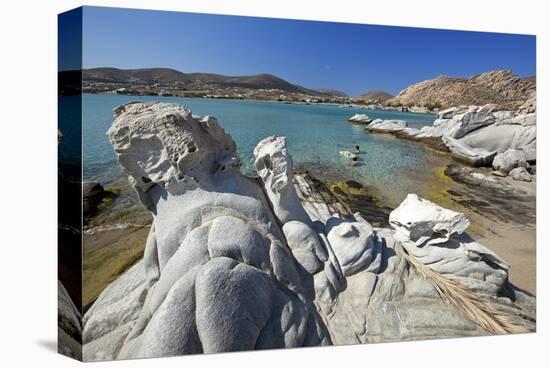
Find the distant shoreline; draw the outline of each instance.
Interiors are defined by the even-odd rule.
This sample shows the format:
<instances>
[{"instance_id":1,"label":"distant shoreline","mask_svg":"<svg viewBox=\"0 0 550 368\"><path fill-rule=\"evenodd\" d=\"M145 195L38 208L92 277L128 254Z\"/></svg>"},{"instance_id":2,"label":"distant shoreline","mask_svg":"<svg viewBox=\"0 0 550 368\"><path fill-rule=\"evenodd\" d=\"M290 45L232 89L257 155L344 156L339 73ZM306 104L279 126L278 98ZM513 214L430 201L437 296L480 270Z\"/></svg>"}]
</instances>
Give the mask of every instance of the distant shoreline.
<instances>
[{"instance_id":1,"label":"distant shoreline","mask_svg":"<svg viewBox=\"0 0 550 368\"><path fill-rule=\"evenodd\" d=\"M149 97L153 98L157 97L164 98L175 98L201 100L219 100L234 101L257 102L265 102L278 104L295 105L333 106L337 107L353 109L399 112L422 115L431 115L435 117L438 113L434 112L408 111L402 111L397 108L384 106L383 108L378 106L353 104L345 105L341 103L331 102L312 102L286 101L282 101L267 99L236 98L197 97L197 96L190 97L184 96L168 96L137 94L128 94L104 92L91 92L87 91L82 93L82 95L105 95L110 96L114 95L136 97L142 98Z\"/></svg>"}]
</instances>

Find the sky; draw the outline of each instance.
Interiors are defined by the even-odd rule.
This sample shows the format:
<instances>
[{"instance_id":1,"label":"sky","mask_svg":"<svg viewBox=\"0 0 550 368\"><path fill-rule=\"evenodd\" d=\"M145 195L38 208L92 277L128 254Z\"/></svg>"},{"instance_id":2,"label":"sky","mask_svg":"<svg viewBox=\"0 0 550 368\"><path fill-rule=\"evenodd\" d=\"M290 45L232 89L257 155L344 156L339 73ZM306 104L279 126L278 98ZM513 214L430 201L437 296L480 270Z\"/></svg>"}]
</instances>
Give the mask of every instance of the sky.
<instances>
[{"instance_id":1,"label":"sky","mask_svg":"<svg viewBox=\"0 0 550 368\"><path fill-rule=\"evenodd\" d=\"M83 18L81 8L63 13L58 16L58 44L63 46L58 48L58 70L71 70L80 69L82 64L83 64L81 48L82 44L82 30L83 26L82 22Z\"/></svg>"},{"instance_id":2,"label":"sky","mask_svg":"<svg viewBox=\"0 0 550 368\"><path fill-rule=\"evenodd\" d=\"M442 75L466 77L492 70L507 69L522 77L536 75L536 42L534 36L385 26L231 16L109 8L85 7L83 14L83 68L114 67L123 69L157 67L173 68L185 73L204 72L233 75L273 74L290 82L310 88L331 88L341 90L352 96L376 89L396 94L411 84Z\"/></svg>"}]
</instances>

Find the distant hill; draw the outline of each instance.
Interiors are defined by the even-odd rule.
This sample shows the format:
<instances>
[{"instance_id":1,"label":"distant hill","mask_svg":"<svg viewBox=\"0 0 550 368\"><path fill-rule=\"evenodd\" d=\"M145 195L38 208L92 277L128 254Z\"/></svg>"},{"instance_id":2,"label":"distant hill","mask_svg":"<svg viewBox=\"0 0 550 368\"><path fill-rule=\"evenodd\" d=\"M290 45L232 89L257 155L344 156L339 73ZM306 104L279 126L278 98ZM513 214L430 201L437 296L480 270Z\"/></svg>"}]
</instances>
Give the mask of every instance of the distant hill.
<instances>
[{"instance_id":1,"label":"distant hill","mask_svg":"<svg viewBox=\"0 0 550 368\"><path fill-rule=\"evenodd\" d=\"M380 101L382 102L394 97L394 96L387 92L379 90L370 90L365 93L360 95L354 98L357 99L375 101Z\"/></svg>"},{"instance_id":2,"label":"distant hill","mask_svg":"<svg viewBox=\"0 0 550 368\"><path fill-rule=\"evenodd\" d=\"M83 69L83 80L93 82L116 83L126 83L130 82L139 83L164 83L178 81L184 81L187 79L185 74L173 69L163 68L137 69L129 69L125 70L114 68L107 67L103 68Z\"/></svg>"},{"instance_id":3,"label":"distant hill","mask_svg":"<svg viewBox=\"0 0 550 368\"><path fill-rule=\"evenodd\" d=\"M443 108L462 105L483 105L489 103L497 104L500 109L516 109L524 103L535 94L536 86L536 77L520 78L507 69L506 70L492 71L476 75L469 78L463 78L444 76L414 84L401 91L397 96L386 101L387 105L439 106Z\"/></svg>"},{"instance_id":4,"label":"distant hill","mask_svg":"<svg viewBox=\"0 0 550 368\"><path fill-rule=\"evenodd\" d=\"M325 95L337 97L348 97L348 95L344 92L339 90L331 89L320 89L318 88L314 90Z\"/></svg>"},{"instance_id":5,"label":"distant hill","mask_svg":"<svg viewBox=\"0 0 550 368\"><path fill-rule=\"evenodd\" d=\"M262 89L276 89L287 92L298 93L314 96L336 96L333 91L327 90L318 90L310 89L297 85L291 83L283 79L270 74L261 74L249 76L229 76L207 73L183 73L174 69L164 68L126 69L121 69L105 67L106 68L92 68L83 70L83 80L92 83L125 83L137 85L149 85L157 83L178 83L188 89L195 89L246 88L255 90Z\"/></svg>"}]
</instances>

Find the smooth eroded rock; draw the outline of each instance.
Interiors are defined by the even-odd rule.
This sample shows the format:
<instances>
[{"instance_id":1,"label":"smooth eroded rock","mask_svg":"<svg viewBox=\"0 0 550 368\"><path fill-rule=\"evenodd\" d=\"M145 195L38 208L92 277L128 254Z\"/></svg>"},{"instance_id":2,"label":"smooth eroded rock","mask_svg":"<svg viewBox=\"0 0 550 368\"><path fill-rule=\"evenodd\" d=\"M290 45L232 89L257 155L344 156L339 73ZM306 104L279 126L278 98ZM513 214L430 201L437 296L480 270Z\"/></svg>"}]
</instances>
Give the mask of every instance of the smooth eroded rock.
<instances>
[{"instance_id":1,"label":"smooth eroded rock","mask_svg":"<svg viewBox=\"0 0 550 368\"><path fill-rule=\"evenodd\" d=\"M244 177L240 172L235 143L214 118L193 116L190 110L180 105L131 103L116 109L114 122L108 134L124 171L128 176L142 203L155 218L144 251L144 259L105 289L84 317L84 357L88 360L156 357L181 354L419 339L423 338L482 335L488 332L450 304L435 291L436 282L422 267L464 285L477 298L489 298L508 308L507 317L534 330L534 298L515 289L508 281L508 265L495 254L470 238L464 232L470 223L463 214L442 208L411 193L389 217L392 229L375 229L357 213L351 219L332 215L328 206L312 220L302 205L294 184L292 178L292 160L283 137L269 137L261 141L253 152L260 180ZM407 127L404 121L379 121L379 125L402 130Z\"/></svg>"},{"instance_id":2,"label":"smooth eroded rock","mask_svg":"<svg viewBox=\"0 0 550 368\"><path fill-rule=\"evenodd\" d=\"M373 120L370 118L365 114L356 114L354 115L347 120L350 122L359 123L363 124L367 124L371 122Z\"/></svg>"},{"instance_id":3,"label":"smooth eroded rock","mask_svg":"<svg viewBox=\"0 0 550 368\"><path fill-rule=\"evenodd\" d=\"M406 121L402 120L388 120L376 119L367 126L367 130L371 131L380 132L395 132L404 130L408 125Z\"/></svg>"},{"instance_id":4,"label":"smooth eroded rock","mask_svg":"<svg viewBox=\"0 0 550 368\"><path fill-rule=\"evenodd\" d=\"M523 151L515 149L509 149L504 152L496 155L493 161L492 165L494 170L500 171L504 173L508 173L514 169L519 167L524 168L528 167L528 165L525 154Z\"/></svg>"},{"instance_id":5,"label":"smooth eroded rock","mask_svg":"<svg viewBox=\"0 0 550 368\"><path fill-rule=\"evenodd\" d=\"M466 230L470 223L464 214L445 209L427 200L421 198L414 194L409 194L403 202L390 215L389 223L395 230L395 239L404 242L411 242L418 246L429 244L443 243L449 240L451 236L462 234Z\"/></svg>"}]
</instances>

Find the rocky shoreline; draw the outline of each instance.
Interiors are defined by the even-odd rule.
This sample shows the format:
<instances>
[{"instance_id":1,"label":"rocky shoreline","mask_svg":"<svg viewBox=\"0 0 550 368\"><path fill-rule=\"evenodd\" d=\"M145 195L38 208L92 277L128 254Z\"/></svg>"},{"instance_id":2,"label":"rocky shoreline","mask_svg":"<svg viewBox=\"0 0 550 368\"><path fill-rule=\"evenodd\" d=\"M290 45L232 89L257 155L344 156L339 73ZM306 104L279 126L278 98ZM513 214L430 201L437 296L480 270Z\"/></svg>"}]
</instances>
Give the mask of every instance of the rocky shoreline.
<instances>
[{"instance_id":1,"label":"rocky shoreline","mask_svg":"<svg viewBox=\"0 0 550 368\"><path fill-rule=\"evenodd\" d=\"M387 120L377 119L369 123L365 128L368 132L391 134L403 139L424 143L428 146L442 152L450 152L455 159L475 167L493 167L495 176L505 176L509 175L516 180L525 181L531 181L531 177L536 171L536 113L531 111L496 111L496 105L489 104L482 106L463 106L450 108L440 112L432 125L417 129L408 127L407 122L403 120Z\"/></svg>"},{"instance_id":2,"label":"rocky shoreline","mask_svg":"<svg viewBox=\"0 0 550 368\"><path fill-rule=\"evenodd\" d=\"M269 137L260 142L254 152L259 179L245 178L240 173L235 144L212 117L197 117L180 105L135 103L122 106L115 113L115 123L108 134L142 206L152 213L154 218L144 251L144 258L122 274L104 290L83 317L84 358L94 360L285 347L397 341L458 336L527 332L535 329L535 298L512 284L509 278L509 266L495 253L472 239L466 232L470 223L464 214L443 208L432 202L411 194L396 209L384 208L357 183L350 181L329 187L304 173L293 173L292 162L283 137ZM138 152L147 152L164 162L147 161L146 165L136 165ZM148 145L153 136L155 145L139 148L126 146L130 141ZM152 154L160 147L172 153L168 156ZM127 134L136 134L144 139L128 140ZM252 323L242 324L241 315L246 315ZM179 321L177 331L171 328L174 318ZM360 213L353 213L353 207L361 207Z\"/></svg>"},{"instance_id":3,"label":"rocky shoreline","mask_svg":"<svg viewBox=\"0 0 550 368\"><path fill-rule=\"evenodd\" d=\"M365 126L365 130L374 134L389 134L398 138L416 142L440 154L449 156L453 159L441 169L438 181L446 184L434 184L437 189L427 195L439 204L465 213L476 219L471 231L493 248L517 261L517 266L513 268L513 275L531 292L535 293L536 193L536 101L532 99L524 104L521 109L513 111L499 111L495 105L453 107L439 112L432 126L416 129L408 127L406 121L386 120L373 120Z\"/></svg>"},{"instance_id":4,"label":"rocky shoreline","mask_svg":"<svg viewBox=\"0 0 550 368\"><path fill-rule=\"evenodd\" d=\"M523 224L534 231L535 220L534 215L535 198L533 193L521 195L509 180L494 176L486 170L482 173L459 164L449 164L441 168L445 178L425 178L427 185L436 189L424 192L425 196L439 203L472 216L482 211L485 217L490 216L497 224L505 222L514 222L522 218ZM88 259L93 260L94 251L111 242L114 249L126 244L125 239L144 245L151 220L125 178L121 178L102 193L95 194L102 199L98 204L99 209L88 219L84 234ZM355 212L360 212L370 222L379 227L389 227L388 216L393 208L379 201L376 188L367 188L362 184L346 178L332 178L331 181L320 180L306 171L297 171L294 176L294 180L298 194L302 195L299 182L307 182L309 187L315 188L314 193L305 193L309 195L318 195L317 202L334 203L341 213L348 217ZM89 306L112 279L112 276L103 278L98 287L89 287L90 291L85 299L85 305ZM483 226L473 226L473 232L484 239L488 236L491 243L500 235L488 233L488 227L495 227L494 222ZM433 145L438 141L446 148L439 137L421 139L423 143L430 142L430 147L440 152L451 152ZM132 266L138 260L132 256L127 260L121 260L124 270ZM503 196L510 198L518 198L515 206L509 206L500 200ZM520 284L534 292L534 283L520 279ZM383 131L395 135L400 138L413 139L409 136L399 136L399 130ZM96 268L85 265L85 269L98 273ZM384 121L374 125L382 127L389 122ZM304 197L302 201L305 207L309 199ZM107 267L98 274L110 272ZM98 183L88 185L97 188ZM527 276L530 281L535 276ZM390 120L389 125L396 124ZM398 127L403 126L397 121ZM377 132L382 132L378 127Z\"/></svg>"},{"instance_id":5,"label":"rocky shoreline","mask_svg":"<svg viewBox=\"0 0 550 368\"><path fill-rule=\"evenodd\" d=\"M85 306L89 306L114 277L129 268L138 260L137 253L128 250L128 243L142 244L135 249L143 249L152 217L140 205L137 197L125 179L120 180L104 190L99 183L84 184L84 196L87 201L84 235L85 241L85 253L89 262L84 266L89 283L85 283ZM535 222L534 215L536 199L533 193L518 191L512 179L516 180L514 162L529 171L527 181L534 180L535 166L533 161L522 160L521 155L518 161L504 160L508 166L498 172L455 164L446 165L443 169L443 175L452 180L452 184L442 179L433 180L426 178L428 185L439 189L423 194L439 203L472 216L481 211L485 217L490 216L497 225L504 222L516 223L521 219L521 226L534 230ZM363 114L356 115L349 120L361 124L366 124L366 130L375 133L391 134L399 138L420 142L431 149L448 154L452 152L442 138L448 130L456 131L452 126L463 124L470 119L474 122L486 117L486 112L494 114L490 105L480 108L466 107L449 109L438 114L436 122L432 127L419 130L408 128L406 122L397 120L373 120ZM350 180L324 182L306 173L297 172L293 180L300 178L316 188L324 200L335 201L349 217L350 213L359 212L370 222L379 227L389 227L387 219L392 208L381 203L363 184ZM119 260L113 272L111 264L102 267L94 262L107 244L113 244L110 249L119 251ZM521 126L530 126L532 113L516 114L497 112L497 116L506 116ZM483 226L474 226L474 233L483 238L489 237L489 242L494 243L487 227L495 227L494 222ZM510 206L501 200L502 196L517 199L515 206ZM521 284L534 293L534 282L522 280ZM515 150L506 150L504 157ZM101 277L94 276L92 281L90 275L106 275ZM493 124L505 125L497 120ZM535 276L528 276L529 281ZM508 178L502 178L508 173ZM493 234L495 238L501 235Z\"/></svg>"}]
</instances>

